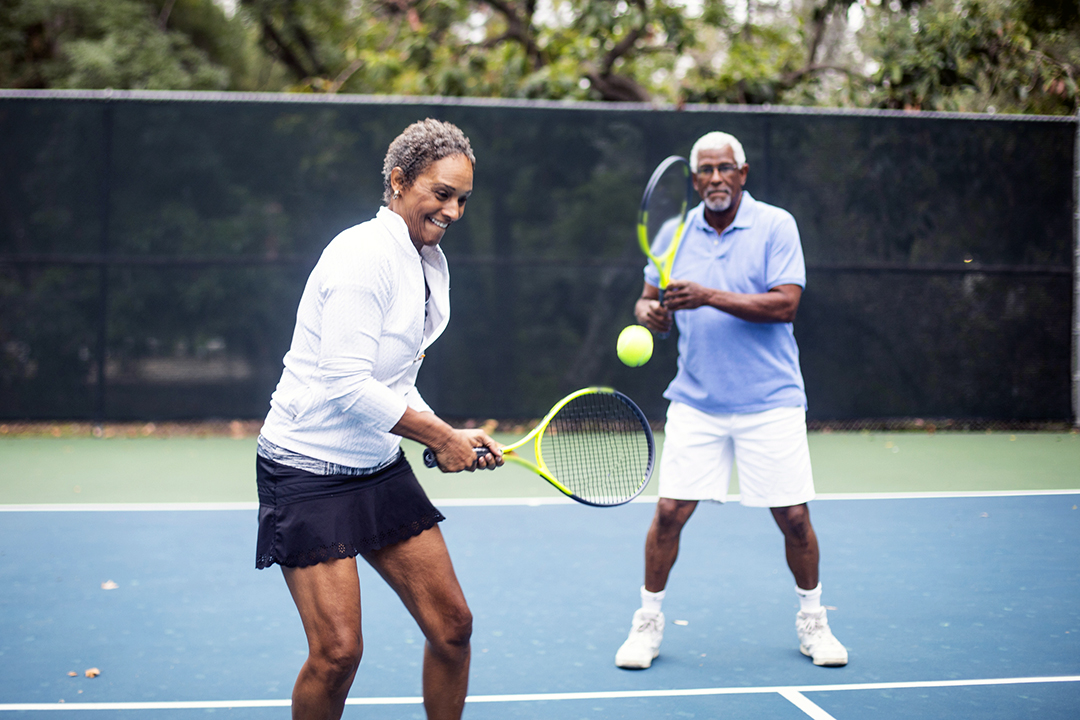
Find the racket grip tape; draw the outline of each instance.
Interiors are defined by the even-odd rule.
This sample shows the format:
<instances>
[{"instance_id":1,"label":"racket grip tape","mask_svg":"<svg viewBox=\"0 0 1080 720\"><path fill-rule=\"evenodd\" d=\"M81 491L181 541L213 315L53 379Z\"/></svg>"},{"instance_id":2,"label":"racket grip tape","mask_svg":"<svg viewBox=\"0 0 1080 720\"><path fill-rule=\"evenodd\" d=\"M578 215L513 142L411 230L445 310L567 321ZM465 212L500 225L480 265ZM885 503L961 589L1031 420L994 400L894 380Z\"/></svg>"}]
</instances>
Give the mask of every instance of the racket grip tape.
<instances>
[{"instance_id":1,"label":"racket grip tape","mask_svg":"<svg viewBox=\"0 0 1080 720\"><path fill-rule=\"evenodd\" d=\"M435 468L437 465L437 460L434 452L429 448L425 448L423 455L423 461L425 466L429 468ZM475 447L474 450L478 459L484 455L490 452L487 447L482 446L480 447Z\"/></svg>"},{"instance_id":2,"label":"racket grip tape","mask_svg":"<svg viewBox=\"0 0 1080 720\"><path fill-rule=\"evenodd\" d=\"M665 290L663 289L659 289L658 294L658 301L662 306L664 301ZM670 332L668 331L656 333L659 339L668 339Z\"/></svg>"}]
</instances>

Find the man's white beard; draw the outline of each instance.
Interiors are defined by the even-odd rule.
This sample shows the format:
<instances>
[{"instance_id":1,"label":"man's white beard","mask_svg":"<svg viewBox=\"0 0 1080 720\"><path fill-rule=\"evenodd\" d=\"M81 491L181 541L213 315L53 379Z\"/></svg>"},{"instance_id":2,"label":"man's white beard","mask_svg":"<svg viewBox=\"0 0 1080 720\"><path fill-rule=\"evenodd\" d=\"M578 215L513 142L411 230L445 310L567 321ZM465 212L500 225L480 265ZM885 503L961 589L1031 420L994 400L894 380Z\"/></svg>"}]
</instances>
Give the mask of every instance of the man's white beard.
<instances>
[{"instance_id":1,"label":"man's white beard","mask_svg":"<svg viewBox=\"0 0 1080 720\"><path fill-rule=\"evenodd\" d=\"M707 199L704 201L707 208L713 212L723 212L727 210L731 207L733 198L729 193L723 200L717 199Z\"/></svg>"}]
</instances>

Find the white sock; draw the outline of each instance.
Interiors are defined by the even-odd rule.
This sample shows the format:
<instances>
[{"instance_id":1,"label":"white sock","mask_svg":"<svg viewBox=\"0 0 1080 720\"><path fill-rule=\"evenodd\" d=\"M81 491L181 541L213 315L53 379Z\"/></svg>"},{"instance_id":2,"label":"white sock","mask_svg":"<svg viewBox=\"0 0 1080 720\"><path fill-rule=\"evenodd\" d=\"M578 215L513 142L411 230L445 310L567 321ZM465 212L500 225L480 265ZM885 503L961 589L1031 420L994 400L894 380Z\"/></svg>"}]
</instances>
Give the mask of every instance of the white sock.
<instances>
[{"instance_id":1,"label":"white sock","mask_svg":"<svg viewBox=\"0 0 1080 720\"><path fill-rule=\"evenodd\" d=\"M816 612L820 610L821 606L820 600L822 591L822 587L820 581L816 588L809 590L805 590L796 586L796 592L799 599L801 612Z\"/></svg>"},{"instance_id":2,"label":"white sock","mask_svg":"<svg viewBox=\"0 0 1080 720\"><path fill-rule=\"evenodd\" d=\"M654 593L647 590L643 585L641 589L642 609L645 613L655 615L660 613L662 602L665 596L665 590Z\"/></svg>"}]
</instances>

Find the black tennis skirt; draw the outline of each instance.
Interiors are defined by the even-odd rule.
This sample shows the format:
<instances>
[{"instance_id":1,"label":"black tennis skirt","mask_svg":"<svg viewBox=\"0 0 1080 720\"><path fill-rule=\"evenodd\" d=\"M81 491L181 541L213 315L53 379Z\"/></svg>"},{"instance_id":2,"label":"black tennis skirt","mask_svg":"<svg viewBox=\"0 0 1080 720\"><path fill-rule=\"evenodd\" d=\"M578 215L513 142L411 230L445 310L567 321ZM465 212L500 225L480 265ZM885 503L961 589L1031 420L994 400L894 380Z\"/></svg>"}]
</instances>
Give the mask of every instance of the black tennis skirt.
<instances>
[{"instance_id":1,"label":"black tennis skirt","mask_svg":"<svg viewBox=\"0 0 1080 720\"><path fill-rule=\"evenodd\" d=\"M417 535L446 519L431 503L402 452L393 464L371 475L316 475L257 456L257 481L260 504L256 567L262 569L276 563L288 567L304 567L335 558L347 558L393 544Z\"/></svg>"}]
</instances>

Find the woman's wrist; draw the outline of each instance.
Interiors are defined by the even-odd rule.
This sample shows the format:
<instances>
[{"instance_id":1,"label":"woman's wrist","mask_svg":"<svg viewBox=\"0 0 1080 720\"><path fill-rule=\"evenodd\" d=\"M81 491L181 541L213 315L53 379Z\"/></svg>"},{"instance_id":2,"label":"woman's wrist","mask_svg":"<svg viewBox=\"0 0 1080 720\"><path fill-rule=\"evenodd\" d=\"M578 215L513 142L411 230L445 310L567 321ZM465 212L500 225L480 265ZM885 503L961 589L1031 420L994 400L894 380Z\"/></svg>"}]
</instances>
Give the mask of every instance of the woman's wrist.
<instances>
[{"instance_id":1,"label":"woman's wrist","mask_svg":"<svg viewBox=\"0 0 1080 720\"><path fill-rule=\"evenodd\" d=\"M391 430L393 433L420 443L438 452L445 448L451 443L455 430L448 424L430 411L421 412L408 407L403 416Z\"/></svg>"}]
</instances>

